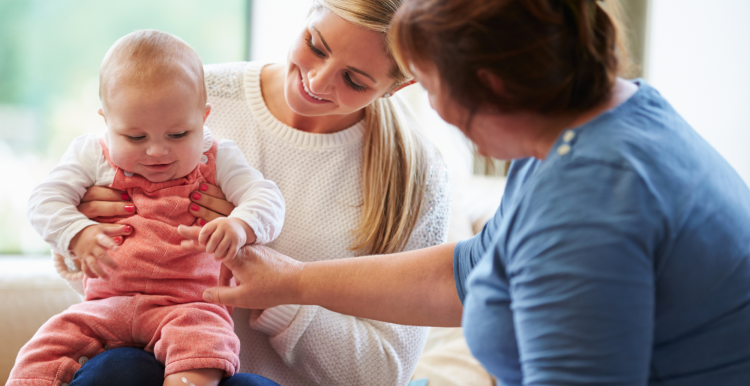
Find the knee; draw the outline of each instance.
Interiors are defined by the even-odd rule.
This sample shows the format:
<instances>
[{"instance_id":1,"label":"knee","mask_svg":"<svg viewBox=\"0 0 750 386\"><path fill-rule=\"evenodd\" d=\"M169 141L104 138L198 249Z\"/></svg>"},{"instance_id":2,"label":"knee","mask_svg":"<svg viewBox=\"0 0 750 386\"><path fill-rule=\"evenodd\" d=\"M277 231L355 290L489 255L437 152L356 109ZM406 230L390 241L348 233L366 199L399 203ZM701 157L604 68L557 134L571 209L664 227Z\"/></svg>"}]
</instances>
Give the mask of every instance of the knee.
<instances>
[{"instance_id":1,"label":"knee","mask_svg":"<svg viewBox=\"0 0 750 386\"><path fill-rule=\"evenodd\" d=\"M89 386L97 385L126 386L134 385L155 386L161 386L164 379L164 367L155 359L154 355L141 349L127 348L121 348L111 349L93 357L77 371L70 386Z\"/></svg>"}]
</instances>

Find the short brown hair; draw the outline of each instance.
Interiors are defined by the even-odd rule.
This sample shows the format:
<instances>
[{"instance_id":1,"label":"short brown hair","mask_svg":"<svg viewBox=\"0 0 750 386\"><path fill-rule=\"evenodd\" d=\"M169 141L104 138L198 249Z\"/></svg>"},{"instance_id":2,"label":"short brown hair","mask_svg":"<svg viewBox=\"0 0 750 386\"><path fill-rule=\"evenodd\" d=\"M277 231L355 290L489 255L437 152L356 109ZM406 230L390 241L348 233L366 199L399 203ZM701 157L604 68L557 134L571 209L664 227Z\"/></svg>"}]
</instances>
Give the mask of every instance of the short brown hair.
<instances>
[{"instance_id":1,"label":"short brown hair","mask_svg":"<svg viewBox=\"0 0 750 386\"><path fill-rule=\"evenodd\" d=\"M551 114L584 111L609 97L619 66L617 49L623 50L624 45L619 45L616 23L597 1L589 0L408 0L398 11L394 18L390 36L397 60L412 63L419 68L436 68L445 92L450 93L452 99L473 113L478 109L487 107L506 112L523 110ZM478 74L480 70L488 71L502 80L503 90L499 94L481 80Z\"/></svg>"},{"instance_id":2,"label":"short brown hair","mask_svg":"<svg viewBox=\"0 0 750 386\"><path fill-rule=\"evenodd\" d=\"M140 30L131 33L117 40L108 51L101 64L99 78L99 95L104 103L108 89L115 85L133 85L142 86L147 83L155 85L159 85L179 79L186 79L196 83L203 104L207 100L202 62L196 51L181 39L168 33L156 30Z\"/></svg>"}]
</instances>

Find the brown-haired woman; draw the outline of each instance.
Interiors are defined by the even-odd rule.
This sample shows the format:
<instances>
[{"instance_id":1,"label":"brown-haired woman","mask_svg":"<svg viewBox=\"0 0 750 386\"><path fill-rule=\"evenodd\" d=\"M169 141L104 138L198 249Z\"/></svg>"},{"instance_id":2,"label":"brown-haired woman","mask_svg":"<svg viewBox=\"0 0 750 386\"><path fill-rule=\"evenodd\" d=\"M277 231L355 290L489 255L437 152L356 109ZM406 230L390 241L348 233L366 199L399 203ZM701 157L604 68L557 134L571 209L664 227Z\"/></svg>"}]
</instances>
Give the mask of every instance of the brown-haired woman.
<instances>
[{"instance_id":1,"label":"brown-haired woman","mask_svg":"<svg viewBox=\"0 0 750 386\"><path fill-rule=\"evenodd\" d=\"M396 54L429 93L432 105L445 120L460 127L484 154L513 161L502 203L495 216L475 238L463 242L390 255L302 264L268 248L254 247L228 265L242 283L241 287L208 289L203 295L206 300L252 308L286 304L316 304L343 313L410 325L456 326L462 323L471 351L503 384L732 385L750 385L750 191L734 170L643 80L627 81L618 77L617 28L601 2L582 0L408 0L395 16L391 31Z\"/></svg>"}]
</instances>

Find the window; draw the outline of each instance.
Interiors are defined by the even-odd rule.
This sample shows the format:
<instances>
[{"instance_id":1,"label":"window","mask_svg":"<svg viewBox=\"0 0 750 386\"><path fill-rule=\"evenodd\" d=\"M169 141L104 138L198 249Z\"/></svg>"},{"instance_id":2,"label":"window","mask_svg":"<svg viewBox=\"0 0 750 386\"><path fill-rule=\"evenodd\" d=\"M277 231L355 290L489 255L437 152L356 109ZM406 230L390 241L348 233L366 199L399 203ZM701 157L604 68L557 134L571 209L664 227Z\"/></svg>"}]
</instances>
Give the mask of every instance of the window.
<instances>
[{"instance_id":1,"label":"window","mask_svg":"<svg viewBox=\"0 0 750 386\"><path fill-rule=\"evenodd\" d=\"M105 129L102 118L96 113L100 105L98 98L98 69L105 52L118 38L134 30L152 28L175 34L194 47L206 63L246 60L248 55L248 30L249 0L224 0L217 2L201 0L161 0L157 1L135 0L120 2L88 0L1 0L0 5L0 163L0 178L6 185L0 192L0 253L22 253L31 254L46 253L49 248L31 227L26 217L26 203L32 189L41 182L58 161L72 139L80 135Z\"/></svg>"}]
</instances>

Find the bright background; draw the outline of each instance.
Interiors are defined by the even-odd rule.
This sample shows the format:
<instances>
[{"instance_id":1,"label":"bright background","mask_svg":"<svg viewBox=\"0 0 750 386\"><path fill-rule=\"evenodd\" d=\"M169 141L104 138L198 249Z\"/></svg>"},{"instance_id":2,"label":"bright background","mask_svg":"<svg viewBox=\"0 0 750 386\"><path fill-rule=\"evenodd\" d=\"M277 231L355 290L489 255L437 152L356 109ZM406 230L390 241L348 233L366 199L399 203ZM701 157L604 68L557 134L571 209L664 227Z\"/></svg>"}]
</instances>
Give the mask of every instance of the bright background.
<instances>
[{"instance_id":1,"label":"bright background","mask_svg":"<svg viewBox=\"0 0 750 386\"><path fill-rule=\"evenodd\" d=\"M302 28L311 0L162 0L117 2L85 0L0 0L0 178L6 186L0 190L0 254L41 254L49 250L25 219L25 206L30 192L54 166L72 139L81 134L103 129L103 123L97 113L98 66L105 52L116 39L136 29L155 28L176 34L197 49L205 64L249 59L284 63L289 44ZM746 182L750 184L750 22L750 0L624 0L633 34L633 51L641 66L641 75L662 93L696 130L728 160ZM462 136L443 123L428 107L423 91L416 85L404 93L419 116L425 130L454 168L467 169L474 167L474 160L454 145ZM455 183L461 184L461 170L452 170Z\"/></svg>"}]
</instances>

